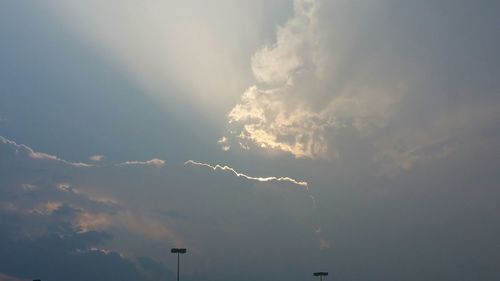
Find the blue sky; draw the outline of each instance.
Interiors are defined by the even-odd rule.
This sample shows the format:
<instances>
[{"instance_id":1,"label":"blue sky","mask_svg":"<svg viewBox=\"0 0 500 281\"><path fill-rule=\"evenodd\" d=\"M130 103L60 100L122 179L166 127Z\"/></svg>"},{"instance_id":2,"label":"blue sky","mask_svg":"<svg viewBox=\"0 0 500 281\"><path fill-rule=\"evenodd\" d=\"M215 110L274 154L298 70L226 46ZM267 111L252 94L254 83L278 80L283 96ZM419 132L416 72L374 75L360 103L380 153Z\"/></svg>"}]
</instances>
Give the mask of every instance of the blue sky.
<instances>
[{"instance_id":1,"label":"blue sky","mask_svg":"<svg viewBox=\"0 0 500 281\"><path fill-rule=\"evenodd\" d=\"M175 280L176 261L168 249L180 246L189 248L183 259L183 279L236 280L308 280L316 270L330 271L333 280L498 280L500 255L500 196L498 168L500 156L500 64L498 28L500 24L500 5L494 1L323 1L319 0L273 1L95 1L73 2L53 0L29 2L7 1L0 4L0 243L0 280L133 280Z\"/></svg>"}]
</instances>

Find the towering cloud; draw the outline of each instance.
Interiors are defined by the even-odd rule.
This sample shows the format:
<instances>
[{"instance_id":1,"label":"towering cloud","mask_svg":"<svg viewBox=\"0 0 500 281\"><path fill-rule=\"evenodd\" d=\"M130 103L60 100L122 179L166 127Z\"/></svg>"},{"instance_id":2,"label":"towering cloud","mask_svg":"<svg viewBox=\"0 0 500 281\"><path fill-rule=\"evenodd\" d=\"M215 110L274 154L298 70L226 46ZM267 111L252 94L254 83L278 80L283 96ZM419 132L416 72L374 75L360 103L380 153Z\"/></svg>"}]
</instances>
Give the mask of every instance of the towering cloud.
<instances>
[{"instance_id":1,"label":"towering cloud","mask_svg":"<svg viewBox=\"0 0 500 281\"><path fill-rule=\"evenodd\" d=\"M228 116L230 123L238 125L238 138L261 147L281 150L291 153L297 157L326 158L331 157L328 136L329 132L338 131L344 128L352 128L363 134L368 134L372 128L384 127L392 107L398 100L400 93L388 85L375 85L374 81L360 81L365 74L361 73L347 79L343 78L339 68L345 52L339 44L335 44L331 50L328 39L339 28L329 26L324 20L327 15L321 14L322 2L313 0L294 1L294 16L277 30L275 43L264 47L257 51L252 58L252 69L258 84L248 88L241 98L241 102L232 109Z\"/></svg>"},{"instance_id":2,"label":"towering cloud","mask_svg":"<svg viewBox=\"0 0 500 281\"><path fill-rule=\"evenodd\" d=\"M444 157L460 145L460 140L470 137L473 131L490 128L495 122L495 117L500 111L497 93L500 87L491 74L499 69L492 60L499 61L491 46L486 44L491 26L478 18L482 8L476 6L454 5L452 1L446 1L436 6L406 2L400 5L390 1L377 1L363 4L341 1L297 0L294 4L294 13L287 22L277 28L275 41L258 49L251 59L253 73L257 83L246 90L228 115L229 129L242 147L270 149L289 153L298 158L353 159L352 155L364 151L364 161L378 164L384 170L409 169L416 161ZM469 17L475 29L484 31L477 34L464 24L463 16ZM467 77L475 77L470 83L466 82ZM484 74L479 77L477 70Z\"/></svg>"}]
</instances>

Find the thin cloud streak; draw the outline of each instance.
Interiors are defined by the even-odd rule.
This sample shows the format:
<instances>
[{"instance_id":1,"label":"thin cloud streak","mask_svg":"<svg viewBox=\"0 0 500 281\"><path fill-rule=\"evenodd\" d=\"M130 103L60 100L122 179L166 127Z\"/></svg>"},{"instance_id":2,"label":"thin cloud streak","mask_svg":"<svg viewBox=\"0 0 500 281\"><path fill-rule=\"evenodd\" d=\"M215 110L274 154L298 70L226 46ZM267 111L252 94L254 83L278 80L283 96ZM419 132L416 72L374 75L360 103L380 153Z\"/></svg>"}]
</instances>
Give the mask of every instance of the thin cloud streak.
<instances>
[{"instance_id":1,"label":"thin cloud streak","mask_svg":"<svg viewBox=\"0 0 500 281\"><path fill-rule=\"evenodd\" d=\"M160 167L165 165L165 160L160 159L156 158L151 159L146 161L136 161L138 160L127 161L117 164L117 166L137 165L141 165L150 166Z\"/></svg>"},{"instance_id":2,"label":"thin cloud streak","mask_svg":"<svg viewBox=\"0 0 500 281\"><path fill-rule=\"evenodd\" d=\"M231 167L224 165L224 166L217 164L213 166L209 164L198 162L191 160L189 160L184 163L186 165L191 165L208 167L214 170L230 171L236 176L245 178L251 180L262 182L274 181L283 182L288 182L305 187L309 191L308 183L305 181L299 181L289 177L255 177L244 174L237 171Z\"/></svg>"},{"instance_id":3,"label":"thin cloud streak","mask_svg":"<svg viewBox=\"0 0 500 281\"><path fill-rule=\"evenodd\" d=\"M224 171L228 171L235 175L235 176L244 178L249 180L261 182L288 182L305 188L307 195L311 200L313 212L317 210L317 203L315 197L311 193L309 187L308 182L304 181L299 181L295 179L288 177L257 177L249 176L243 173L239 172L233 168L226 165L221 165L217 164L214 166L206 163L198 162L192 160L188 160L183 164L196 166L207 167L215 171L219 170ZM324 249L328 248L328 241L322 237L321 230L321 224L318 222L316 222L315 230L315 234L319 236L320 242L320 249Z\"/></svg>"},{"instance_id":4,"label":"thin cloud streak","mask_svg":"<svg viewBox=\"0 0 500 281\"><path fill-rule=\"evenodd\" d=\"M12 145L17 149L21 149L27 151L27 155L31 158L37 160L44 160L53 161L76 167L103 167L106 165L101 165L91 164L80 162L71 162L53 155L42 152L35 151L30 147L23 144L19 144L0 135L0 142L5 144ZM152 159L143 161L135 160L130 160L114 165L116 166L139 165L160 167L165 165L165 160L157 158ZM95 155L90 158L90 160L95 161L100 161L105 157L101 155Z\"/></svg>"},{"instance_id":5,"label":"thin cloud streak","mask_svg":"<svg viewBox=\"0 0 500 281\"><path fill-rule=\"evenodd\" d=\"M72 162L59 158L56 156L45 153L39 152L34 151L33 149L23 144L19 144L2 136L0 136L0 142L7 144L12 145L18 149L26 150L29 157L33 159L54 161L69 165L76 167L92 167L95 165L79 162Z\"/></svg>"}]
</instances>

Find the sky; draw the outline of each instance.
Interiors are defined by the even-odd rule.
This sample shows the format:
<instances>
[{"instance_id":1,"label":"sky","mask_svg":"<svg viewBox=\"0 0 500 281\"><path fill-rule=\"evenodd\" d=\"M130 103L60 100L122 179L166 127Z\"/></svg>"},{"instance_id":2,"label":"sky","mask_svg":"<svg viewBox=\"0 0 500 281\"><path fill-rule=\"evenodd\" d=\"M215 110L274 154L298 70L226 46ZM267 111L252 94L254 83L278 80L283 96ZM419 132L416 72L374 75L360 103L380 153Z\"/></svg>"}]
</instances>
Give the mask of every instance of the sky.
<instances>
[{"instance_id":1,"label":"sky","mask_svg":"<svg viewBox=\"0 0 500 281\"><path fill-rule=\"evenodd\" d=\"M0 281L49 280L176 280L177 257L169 252L172 247L188 248L181 258L181 280L315 280L314 271L329 271L328 280L500 280L500 44L500 5L498 1L289 0L85 1L0 1L0 250Z\"/></svg>"}]
</instances>

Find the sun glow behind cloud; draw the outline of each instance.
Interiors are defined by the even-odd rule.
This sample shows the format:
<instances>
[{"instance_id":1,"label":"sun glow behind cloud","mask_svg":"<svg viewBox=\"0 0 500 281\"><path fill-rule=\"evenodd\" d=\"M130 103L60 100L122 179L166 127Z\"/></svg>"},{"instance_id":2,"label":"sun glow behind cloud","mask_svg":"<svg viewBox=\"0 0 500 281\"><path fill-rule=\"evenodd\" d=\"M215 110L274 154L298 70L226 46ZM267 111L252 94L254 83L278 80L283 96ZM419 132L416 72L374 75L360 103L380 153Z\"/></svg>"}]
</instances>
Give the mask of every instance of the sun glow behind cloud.
<instances>
[{"instance_id":1,"label":"sun glow behind cloud","mask_svg":"<svg viewBox=\"0 0 500 281\"><path fill-rule=\"evenodd\" d=\"M254 144L260 148L281 150L290 153L298 158L331 158L335 149L329 142L328 132L339 130L350 126L362 134L367 134L372 128L384 127L390 115L391 107L399 100L400 93L388 87L378 89L372 85L356 84L359 77L351 77L352 82L348 82L343 91L336 90L337 60L342 50L329 50L327 38L332 28L327 26L320 12L322 3L318 1L294 1L294 16L276 30L276 43L261 48L252 56L252 67L253 73L259 84L250 87L243 94L240 102L228 113L228 121L237 128L236 137L248 144Z\"/></svg>"},{"instance_id":2,"label":"sun glow behind cloud","mask_svg":"<svg viewBox=\"0 0 500 281\"><path fill-rule=\"evenodd\" d=\"M499 64L498 5L492 1L359 1L315 0L119 1L104 0L74 1L53 0L32 2L6 1L0 3L1 62L0 133L14 139L0 138L0 272L17 277L16 268L37 273L51 263L82 265L79 256L92 262L83 266L61 266L61 275L74 268L103 277L102 272L124 273L120 280L142 280L133 272L120 269L150 267L145 280L168 280L173 258L166 249L175 246L188 247L187 278L227 280L241 279L262 280L272 276L285 280L309 278L311 266L334 266L339 279L371 279L401 280L401 276L413 276L420 281L439 276L440 280L473 279L498 280L497 258L499 200L498 175L500 96ZM48 253L52 259L30 261ZM96 264L91 256L110 263ZM88 271L88 265L103 266Z\"/></svg>"},{"instance_id":3,"label":"sun glow behind cloud","mask_svg":"<svg viewBox=\"0 0 500 281\"><path fill-rule=\"evenodd\" d=\"M251 55L253 47L264 39L263 28L272 18L266 18L269 8L278 9L285 6L286 1L252 1L252 3L238 3L234 1L224 0L215 3L200 1L147 1L146 3L127 0L120 2L120 9L115 9L116 3L112 1L93 1L80 2L52 1L45 4L50 12L67 24L69 29L78 33L92 47L123 70L152 97L159 101L161 105L171 109L174 99L179 106L191 106L212 114L227 110L236 100L237 94L252 79L246 58Z\"/></svg>"},{"instance_id":4,"label":"sun glow behind cloud","mask_svg":"<svg viewBox=\"0 0 500 281\"><path fill-rule=\"evenodd\" d=\"M469 94L467 84L456 78L462 75L457 67L451 68L447 60L437 58L428 62L422 58L444 55L453 56L459 64L462 57L470 56L473 50L466 47L456 48L442 41L437 42L431 33L425 31L437 27L444 34L454 34L443 30L454 29L452 25L441 23L447 21L459 24L453 14L442 17L437 16L425 24L427 29L415 31L413 26L422 21L411 8L403 9L387 2L367 3L361 8L352 3L306 0L296 0L294 4L294 14L288 21L277 27L275 41L256 50L251 59L252 70L257 83L247 88L241 96L240 100L227 114L229 132L227 144L239 143L241 148L250 149L281 151L299 158L316 159L342 163L354 158L358 151L364 151L360 165L367 163L379 173L387 175L411 169L414 163L448 157L460 144L457 140L474 134L478 127L488 128L495 123L494 112L500 112L497 98L490 103L481 102L475 103L461 102L451 105L444 102L451 96L464 96ZM424 46L415 45L407 46L415 37L421 37L425 43L436 42L432 53ZM430 78L427 73L437 69L448 69L442 80ZM430 111L421 100L434 100L433 111L425 115L414 113ZM391 20L398 21L404 12L409 18L396 30ZM377 13L385 8L392 14L390 19L380 18ZM479 91L481 96L491 96L495 91L494 87ZM421 62L415 62L413 57L422 57ZM491 76L485 75L485 79L491 82ZM462 47L471 43L465 42Z\"/></svg>"}]
</instances>

